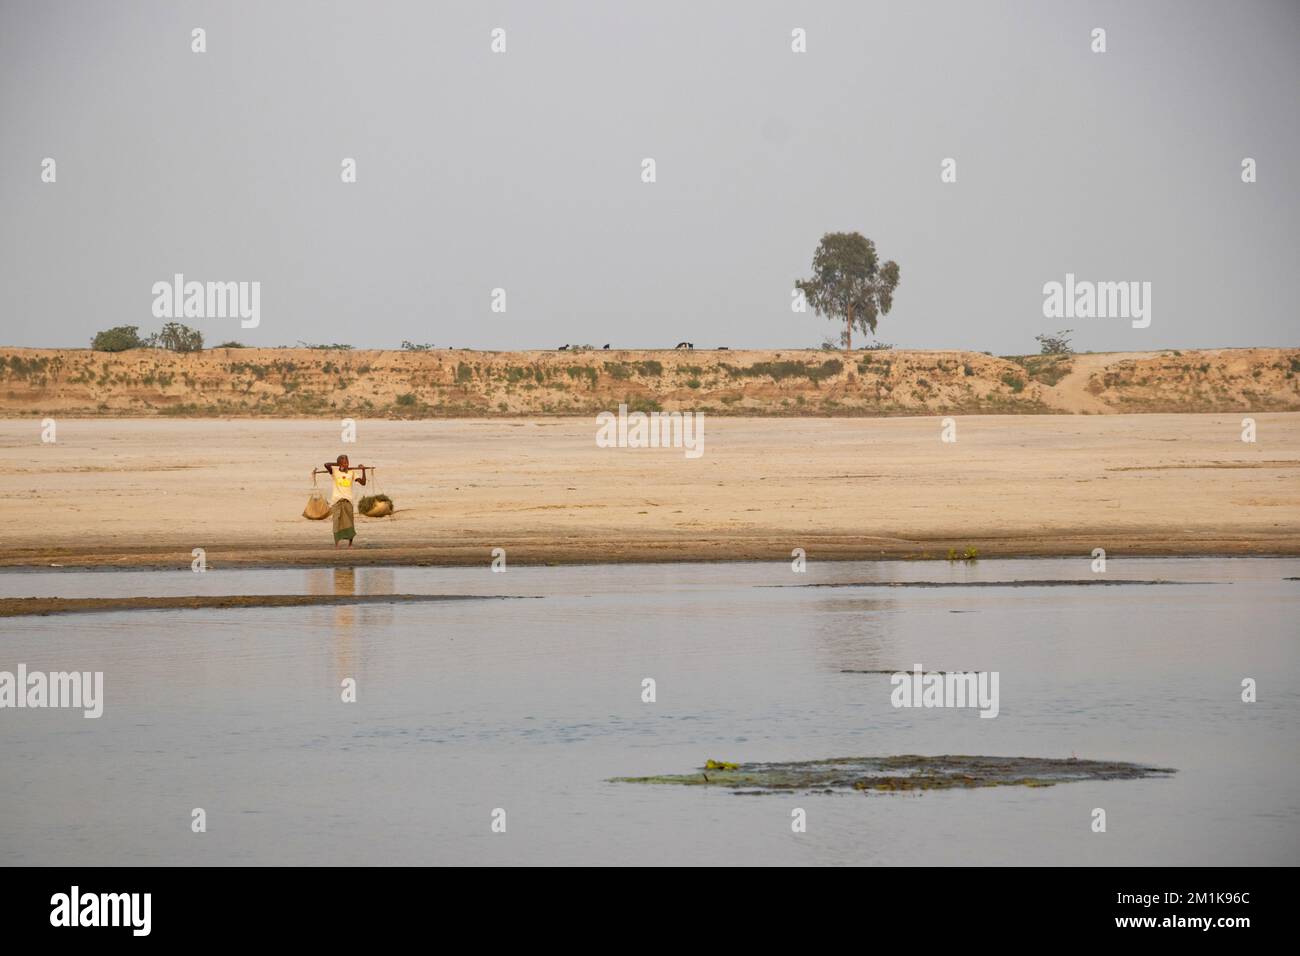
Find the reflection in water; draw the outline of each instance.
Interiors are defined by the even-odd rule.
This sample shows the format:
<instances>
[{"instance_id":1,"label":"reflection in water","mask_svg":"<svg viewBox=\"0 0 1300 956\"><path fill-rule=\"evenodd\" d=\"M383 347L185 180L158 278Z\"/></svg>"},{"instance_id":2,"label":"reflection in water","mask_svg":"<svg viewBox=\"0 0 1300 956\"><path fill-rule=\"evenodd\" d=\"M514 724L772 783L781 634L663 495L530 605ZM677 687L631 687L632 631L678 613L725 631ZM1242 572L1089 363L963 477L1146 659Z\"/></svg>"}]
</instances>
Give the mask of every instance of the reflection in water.
<instances>
[{"instance_id":1,"label":"reflection in water","mask_svg":"<svg viewBox=\"0 0 1300 956\"><path fill-rule=\"evenodd\" d=\"M349 606L339 606L333 608L335 679L340 682L347 677L359 678L354 672L355 617L357 608ZM333 595L356 595L356 569L348 567L333 568Z\"/></svg>"},{"instance_id":2,"label":"reflection in water","mask_svg":"<svg viewBox=\"0 0 1300 956\"><path fill-rule=\"evenodd\" d=\"M842 594L828 594L816 602L815 629L816 642L826 668L832 671L892 669L898 665L897 638L891 632L890 622L896 606L893 598L848 597Z\"/></svg>"},{"instance_id":3,"label":"reflection in water","mask_svg":"<svg viewBox=\"0 0 1300 956\"><path fill-rule=\"evenodd\" d=\"M358 571L359 583L354 593L370 595L377 594L392 594L398 592L394 570L390 568L368 568ZM364 628L373 628L392 624L394 605L384 604L362 605L354 609L357 613L359 621Z\"/></svg>"},{"instance_id":4,"label":"reflection in water","mask_svg":"<svg viewBox=\"0 0 1300 956\"><path fill-rule=\"evenodd\" d=\"M392 568L371 568L363 570L360 582L361 586L357 593L368 594L374 594L395 593L395 575Z\"/></svg>"},{"instance_id":5,"label":"reflection in water","mask_svg":"<svg viewBox=\"0 0 1300 956\"><path fill-rule=\"evenodd\" d=\"M334 679L337 684L347 677L357 678L354 655L356 615L356 607L342 606L313 608L309 613L309 621L319 632L329 634L331 630L334 671ZM357 569L350 567L338 567L331 569L314 569L307 572L307 588L312 594L353 596L357 594Z\"/></svg>"},{"instance_id":6,"label":"reflection in water","mask_svg":"<svg viewBox=\"0 0 1300 956\"><path fill-rule=\"evenodd\" d=\"M396 576L392 568L368 568L359 571L359 585L355 593L370 595L375 594L390 594L397 593ZM393 605L386 604L362 605L356 609L360 623L365 628L373 628L391 625L393 618Z\"/></svg>"},{"instance_id":7,"label":"reflection in water","mask_svg":"<svg viewBox=\"0 0 1300 956\"><path fill-rule=\"evenodd\" d=\"M383 605L318 607L309 610L308 621L323 632L331 632L336 681L347 677L358 678L356 654L358 629L390 626L393 618L393 605ZM396 593L396 581L393 569L341 567L306 570L306 591L312 594L339 596L386 594Z\"/></svg>"}]
</instances>

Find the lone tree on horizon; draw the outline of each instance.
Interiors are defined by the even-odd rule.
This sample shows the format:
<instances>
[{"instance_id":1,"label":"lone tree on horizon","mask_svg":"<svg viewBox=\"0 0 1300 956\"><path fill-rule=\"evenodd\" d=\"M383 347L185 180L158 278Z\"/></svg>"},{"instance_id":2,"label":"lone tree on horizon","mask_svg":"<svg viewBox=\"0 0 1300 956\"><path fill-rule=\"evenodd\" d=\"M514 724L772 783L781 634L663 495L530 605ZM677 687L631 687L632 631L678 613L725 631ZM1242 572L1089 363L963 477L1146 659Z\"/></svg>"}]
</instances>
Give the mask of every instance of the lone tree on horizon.
<instances>
[{"instance_id":1,"label":"lone tree on horizon","mask_svg":"<svg viewBox=\"0 0 1300 956\"><path fill-rule=\"evenodd\" d=\"M855 325L864 333L875 333L878 317L890 312L894 292L899 284L899 268L896 262L890 260L880 265L874 242L856 232L846 233L828 233L823 236L813 257L813 278L796 281L796 285L817 314L846 322L842 340L846 349L851 350L851 335Z\"/></svg>"}]
</instances>

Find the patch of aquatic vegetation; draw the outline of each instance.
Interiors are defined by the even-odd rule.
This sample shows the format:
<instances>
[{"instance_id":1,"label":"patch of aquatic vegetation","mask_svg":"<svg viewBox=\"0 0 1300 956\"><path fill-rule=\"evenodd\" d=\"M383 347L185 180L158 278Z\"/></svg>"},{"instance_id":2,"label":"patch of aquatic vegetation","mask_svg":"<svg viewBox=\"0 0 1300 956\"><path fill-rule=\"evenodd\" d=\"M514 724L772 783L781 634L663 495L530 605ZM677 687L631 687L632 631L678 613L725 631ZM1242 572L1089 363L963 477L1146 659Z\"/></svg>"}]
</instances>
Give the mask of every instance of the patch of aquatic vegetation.
<instances>
[{"instance_id":1,"label":"patch of aquatic vegetation","mask_svg":"<svg viewBox=\"0 0 1300 956\"><path fill-rule=\"evenodd\" d=\"M700 770L690 774L611 778L611 782L719 787L743 793L888 791L892 792L983 788L1002 786L1047 787L1062 783L1103 780L1128 780L1171 775L1177 771L1123 762L1043 758L944 755L940 756L901 755L876 757L846 757L810 761L775 763L735 763L711 759Z\"/></svg>"}]
</instances>

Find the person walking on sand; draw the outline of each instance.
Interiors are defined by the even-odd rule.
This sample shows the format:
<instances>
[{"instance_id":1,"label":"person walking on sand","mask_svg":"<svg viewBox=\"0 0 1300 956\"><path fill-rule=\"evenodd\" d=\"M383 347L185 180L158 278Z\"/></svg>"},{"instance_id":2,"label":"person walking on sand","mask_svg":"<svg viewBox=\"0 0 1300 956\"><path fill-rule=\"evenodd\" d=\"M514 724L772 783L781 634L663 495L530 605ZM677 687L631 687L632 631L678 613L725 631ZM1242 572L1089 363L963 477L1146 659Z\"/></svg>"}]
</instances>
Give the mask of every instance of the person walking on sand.
<instances>
[{"instance_id":1,"label":"person walking on sand","mask_svg":"<svg viewBox=\"0 0 1300 956\"><path fill-rule=\"evenodd\" d=\"M366 471L369 466L350 467L348 455L340 455L335 462L324 462L324 473L329 474L333 481L333 492L331 500L331 511L334 541L334 546L337 550L340 540L347 540L349 549L352 545L355 534L354 509L352 487L354 480L363 486L367 484ZM318 469L313 471L313 476L323 472Z\"/></svg>"}]
</instances>

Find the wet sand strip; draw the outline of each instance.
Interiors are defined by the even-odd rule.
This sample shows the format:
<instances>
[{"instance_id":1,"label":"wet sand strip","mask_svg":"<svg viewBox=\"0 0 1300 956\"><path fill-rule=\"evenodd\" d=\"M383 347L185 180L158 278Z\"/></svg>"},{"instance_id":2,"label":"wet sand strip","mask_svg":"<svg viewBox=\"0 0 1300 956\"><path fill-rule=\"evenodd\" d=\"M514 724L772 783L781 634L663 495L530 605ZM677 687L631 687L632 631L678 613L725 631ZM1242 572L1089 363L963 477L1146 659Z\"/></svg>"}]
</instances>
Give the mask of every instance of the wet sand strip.
<instances>
[{"instance_id":1,"label":"wet sand strip","mask_svg":"<svg viewBox=\"0 0 1300 956\"><path fill-rule=\"evenodd\" d=\"M98 613L120 611L262 608L450 602L465 600L492 600L505 599L512 596L447 594L382 594L348 595L272 594L268 595L189 595L154 597L92 598L33 597L0 599L0 617L43 616L55 614Z\"/></svg>"}]
</instances>

